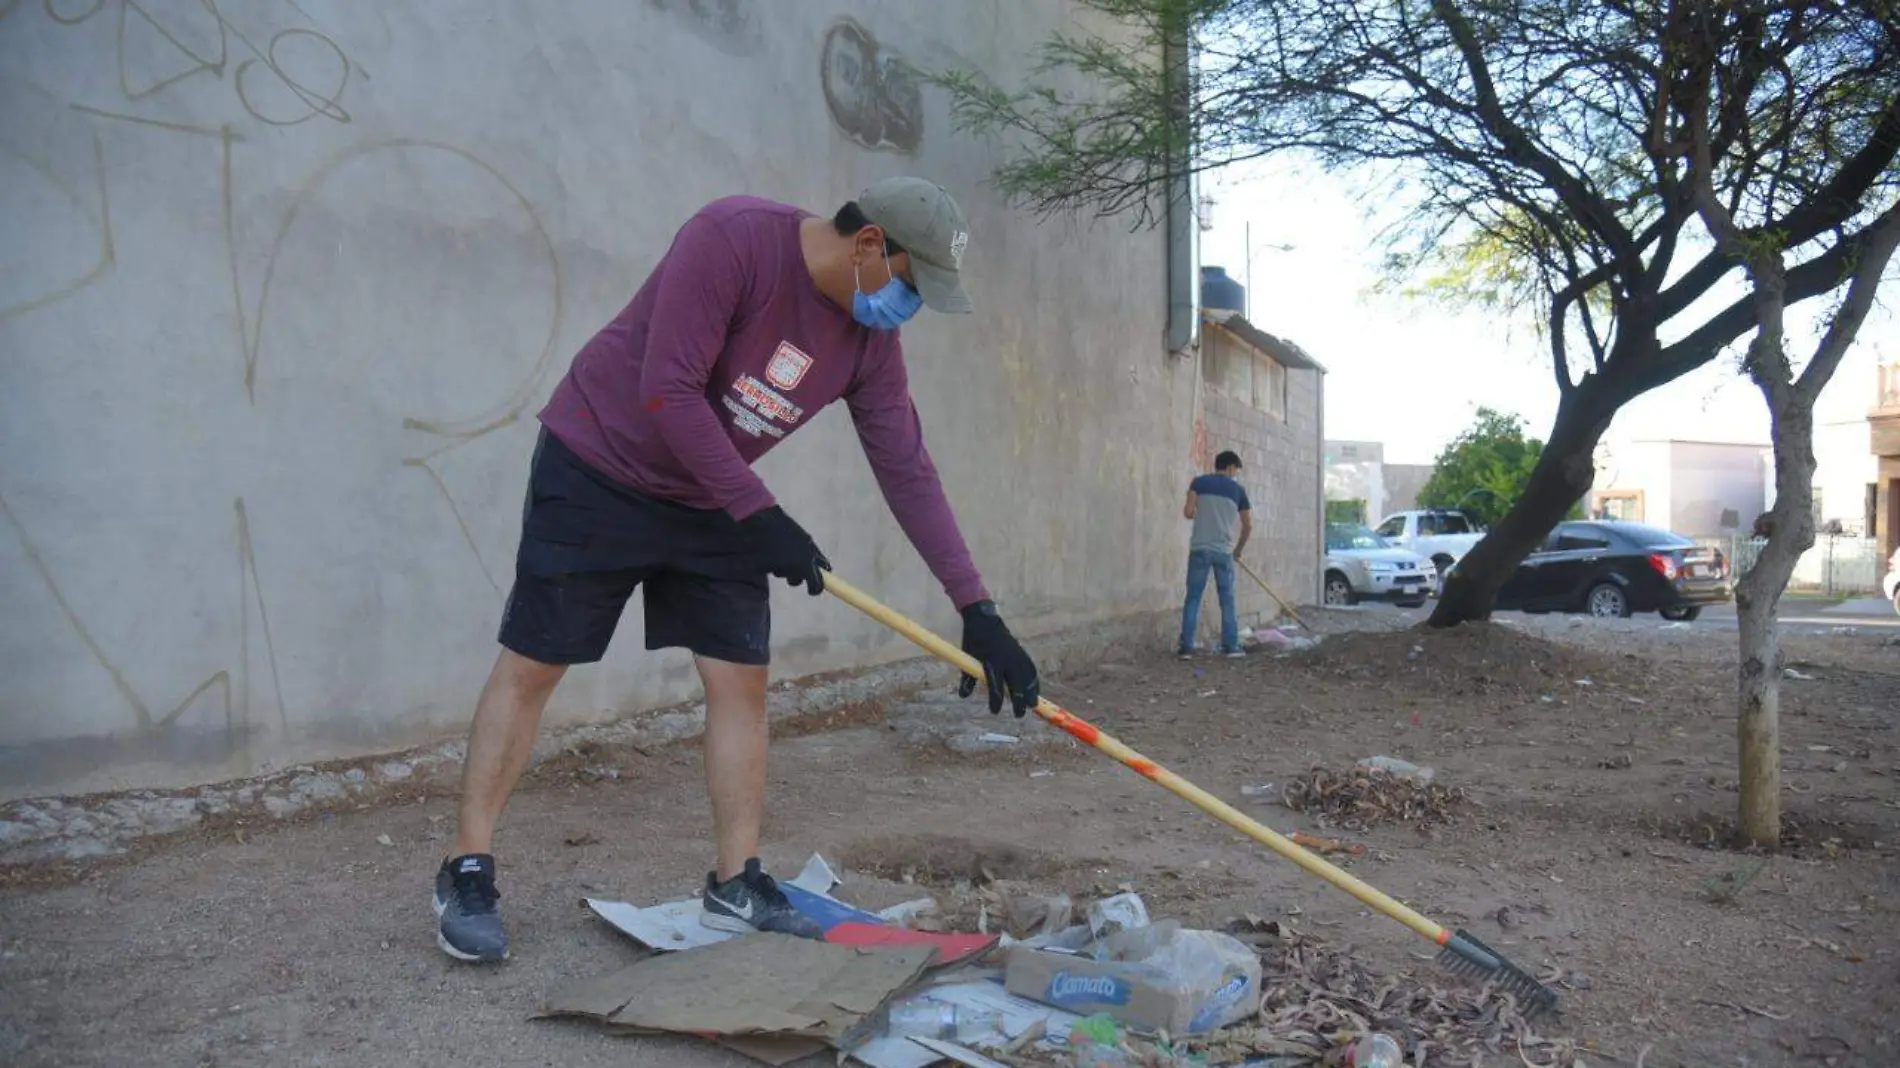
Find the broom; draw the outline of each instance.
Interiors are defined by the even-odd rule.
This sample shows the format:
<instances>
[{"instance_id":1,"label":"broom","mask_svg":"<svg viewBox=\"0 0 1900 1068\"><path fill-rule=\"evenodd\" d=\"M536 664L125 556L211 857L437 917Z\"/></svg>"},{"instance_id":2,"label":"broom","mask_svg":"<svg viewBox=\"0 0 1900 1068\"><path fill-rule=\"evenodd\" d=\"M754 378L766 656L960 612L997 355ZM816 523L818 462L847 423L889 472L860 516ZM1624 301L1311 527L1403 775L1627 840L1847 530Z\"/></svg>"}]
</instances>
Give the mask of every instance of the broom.
<instances>
[{"instance_id":1,"label":"broom","mask_svg":"<svg viewBox=\"0 0 1900 1068\"><path fill-rule=\"evenodd\" d=\"M1556 1008L1557 993L1462 929L1453 932L1270 829L1141 754L1089 723L1043 698L1035 708L1038 717L1114 759L1142 777L1151 780L1290 861L1441 947L1438 962L1456 975L1495 983L1497 989L1517 999L1529 1018ZM878 601L829 571L824 576L824 590L916 644L920 648L973 677L983 678L982 666L957 647Z\"/></svg>"}]
</instances>

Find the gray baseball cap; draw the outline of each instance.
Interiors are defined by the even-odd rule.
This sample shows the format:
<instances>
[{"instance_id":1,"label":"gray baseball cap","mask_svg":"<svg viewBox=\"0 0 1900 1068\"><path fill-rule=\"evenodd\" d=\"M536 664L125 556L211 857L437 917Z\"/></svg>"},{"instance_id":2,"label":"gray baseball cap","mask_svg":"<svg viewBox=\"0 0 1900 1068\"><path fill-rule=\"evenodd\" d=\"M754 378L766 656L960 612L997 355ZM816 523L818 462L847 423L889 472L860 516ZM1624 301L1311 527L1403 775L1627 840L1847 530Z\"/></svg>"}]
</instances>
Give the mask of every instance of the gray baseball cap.
<instances>
[{"instance_id":1,"label":"gray baseball cap","mask_svg":"<svg viewBox=\"0 0 1900 1068\"><path fill-rule=\"evenodd\" d=\"M972 303L961 286L960 266L968 241L968 228L962 210L949 193L936 183L917 177L893 177L875 183L858 195L857 202L867 219L884 230L888 238L910 254L913 279L925 305L939 312L960 314L972 312Z\"/></svg>"}]
</instances>

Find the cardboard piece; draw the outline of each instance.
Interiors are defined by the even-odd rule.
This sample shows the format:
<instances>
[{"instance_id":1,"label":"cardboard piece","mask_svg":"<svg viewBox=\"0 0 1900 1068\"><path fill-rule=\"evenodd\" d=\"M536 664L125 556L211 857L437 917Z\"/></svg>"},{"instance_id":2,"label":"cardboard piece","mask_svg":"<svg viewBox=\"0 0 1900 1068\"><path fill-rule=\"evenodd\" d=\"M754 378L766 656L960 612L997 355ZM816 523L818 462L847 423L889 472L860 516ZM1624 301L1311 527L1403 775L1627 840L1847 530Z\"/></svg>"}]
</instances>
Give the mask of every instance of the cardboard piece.
<instances>
[{"instance_id":1,"label":"cardboard piece","mask_svg":"<svg viewBox=\"0 0 1900 1068\"><path fill-rule=\"evenodd\" d=\"M758 934L681 954L659 954L610 974L563 987L548 998L542 1015L584 1017L625 1031L682 1033L709 1037L750 1036L788 1036L812 1038L835 1044L894 995L918 981L934 956L935 948L921 945L874 950L770 934Z\"/></svg>"},{"instance_id":2,"label":"cardboard piece","mask_svg":"<svg viewBox=\"0 0 1900 1068\"><path fill-rule=\"evenodd\" d=\"M1199 1033L1222 1026L1260 996L1262 977L1258 960L1251 952L1235 953L1231 964L1213 953L1199 953L1196 968L1205 973L1185 981L1178 971L1145 959L1117 959L1112 951L1103 958L1019 944L1010 951L1004 980L1008 992L1084 1016L1103 1011L1132 1029L1181 1035ZM1175 936L1201 940L1225 938L1208 932L1180 931ZM1143 933L1139 930L1108 940L1108 947Z\"/></svg>"},{"instance_id":3,"label":"cardboard piece","mask_svg":"<svg viewBox=\"0 0 1900 1068\"><path fill-rule=\"evenodd\" d=\"M827 942L860 946L929 946L937 950L936 965L950 965L971 959L993 947L997 936L916 931L894 925L878 915L859 909L831 897L829 892L840 880L822 857L813 855L798 877L778 885L794 908L818 924ZM587 898L584 904L598 916L639 943L662 953L701 949L730 941L738 935L705 927L701 920L705 911L698 896L653 906L636 907L624 902Z\"/></svg>"}]
</instances>

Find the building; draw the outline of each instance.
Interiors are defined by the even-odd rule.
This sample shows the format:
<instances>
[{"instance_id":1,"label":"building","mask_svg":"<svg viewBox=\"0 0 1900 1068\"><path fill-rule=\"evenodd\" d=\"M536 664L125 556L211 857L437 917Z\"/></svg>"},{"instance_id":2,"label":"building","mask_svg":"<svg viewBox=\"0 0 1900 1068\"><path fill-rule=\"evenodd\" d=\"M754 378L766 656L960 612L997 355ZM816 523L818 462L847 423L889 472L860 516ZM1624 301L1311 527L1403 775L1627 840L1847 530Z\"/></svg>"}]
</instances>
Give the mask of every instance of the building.
<instances>
[{"instance_id":1,"label":"building","mask_svg":"<svg viewBox=\"0 0 1900 1068\"><path fill-rule=\"evenodd\" d=\"M1328 441L1324 443L1326 495L1329 513L1338 519L1356 515L1356 522L1375 525L1388 514L1418 508L1418 499L1436 467L1430 464L1394 464L1385 462L1382 442Z\"/></svg>"},{"instance_id":2,"label":"building","mask_svg":"<svg viewBox=\"0 0 1900 1068\"><path fill-rule=\"evenodd\" d=\"M1900 541L1900 360L1878 367L1874 405L1867 416L1870 450L1876 460L1875 481L1871 488L1873 520L1869 534L1876 540L1882 574Z\"/></svg>"},{"instance_id":3,"label":"building","mask_svg":"<svg viewBox=\"0 0 1900 1068\"><path fill-rule=\"evenodd\" d=\"M1651 439L1604 444L1597 452L1595 482L1588 506L1590 516L1646 523L1692 537L1747 536L1756 517L1766 508L1768 480L1762 458L1770 453L1766 445L1738 443Z\"/></svg>"},{"instance_id":4,"label":"building","mask_svg":"<svg viewBox=\"0 0 1900 1068\"><path fill-rule=\"evenodd\" d=\"M933 455L986 581L1031 646L1150 620L1160 643L1178 620L1186 543L1180 497L1215 445L1248 457L1264 530L1251 554L1297 602L1317 597L1319 373L1244 323L1201 320L1191 188L1162 230L1047 224L1009 208L989 183L1002 147L957 131L944 95L912 72L957 67L1002 85L1029 79L1038 40L1098 16L1070 5L779 4L577 0L563 5L489 5L475 22L461 9L330 6L315 31L291 7L247 14L246 36L296 33L308 48L277 63L216 67L182 45L204 35L170 7L143 11L116 41L106 7L56 17L23 7L0 23L0 59L21 91L0 96L8 202L13 263L0 289L0 604L0 796L183 785L463 736L488 665L514 554L537 411L581 344L622 307L692 210L725 193L762 194L827 213L876 178L910 172L953 189L972 222L965 269L977 314L921 317L903 332L911 384ZM768 456L759 471L846 577L910 617L954 638L956 614L884 506L841 405ZM549 727L616 719L694 698L698 681L684 653L646 654L636 611L601 664L572 671L547 712ZM789 679L910 659L914 646L841 604L776 590L774 677ZM1252 361L1266 387L1242 386L1235 360Z\"/></svg>"},{"instance_id":5,"label":"building","mask_svg":"<svg viewBox=\"0 0 1900 1068\"><path fill-rule=\"evenodd\" d=\"M1872 539L1877 520L1878 458L1868 451L1868 419L1861 415L1827 418L1817 413L1813 445L1817 465L1813 482L1813 511L1818 532ZM1772 506L1774 488L1772 451L1764 460L1768 487L1768 504Z\"/></svg>"}]
</instances>

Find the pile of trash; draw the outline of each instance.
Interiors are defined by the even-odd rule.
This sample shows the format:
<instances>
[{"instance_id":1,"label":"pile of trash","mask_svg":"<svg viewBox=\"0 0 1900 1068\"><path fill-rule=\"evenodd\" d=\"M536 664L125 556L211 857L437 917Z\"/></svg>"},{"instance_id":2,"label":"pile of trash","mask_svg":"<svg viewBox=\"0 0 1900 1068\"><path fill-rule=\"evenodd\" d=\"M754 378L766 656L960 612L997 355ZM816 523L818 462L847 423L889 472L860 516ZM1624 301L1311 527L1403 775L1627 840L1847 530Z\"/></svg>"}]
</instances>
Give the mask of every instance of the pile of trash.
<instances>
[{"instance_id":1,"label":"pile of trash","mask_svg":"<svg viewBox=\"0 0 1900 1068\"><path fill-rule=\"evenodd\" d=\"M869 914L830 896L839 879L822 859L814 856L797 878L781 885L796 908L824 929L822 941L766 934L737 937L701 926L696 898L643 908L591 899L585 903L600 917L655 952L627 968L555 991L540 1015L588 1019L618 1034L665 1033L696 1035L769 1064L780 1065L830 1049L840 1064L903 1068L948 1064L993 1068L1399 1068L1403 1065L1463 1066L1517 1059L1533 1068L1582 1068L1572 1043L1536 1036L1508 997L1465 987L1439 988L1409 975L1383 976L1353 961L1347 952L1273 921L1243 916L1221 931L1188 929L1171 919L1152 920L1140 895L1124 891L1078 908L1066 895L1021 894L997 915L998 932L938 932L942 915L930 898Z\"/></svg>"},{"instance_id":2,"label":"pile of trash","mask_svg":"<svg viewBox=\"0 0 1900 1068\"><path fill-rule=\"evenodd\" d=\"M1296 624L1287 624L1277 627L1269 627L1257 631L1250 627L1241 629L1240 635L1242 647L1283 655L1309 651L1317 647L1323 636L1319 635L1309 636L1291 632L1298 629Z\"/></svg>"},{"instance_id":3,"label":"pile of trash","mask_svg":"<svg viewBox=\"0 0 1900 1068\"><path fill-rule=\"evenodd\" d=\"M1360 831L1382 822L1402 822L1424 827L1449 822L1471 798L1462 787L1446 787L1435 783L1433 770L1383 756L1363 760L1344 773L1317 766L1283 786L1279 799L1289 809L1312 816L1319 823Z\"/></svg>"}]
</instances>

